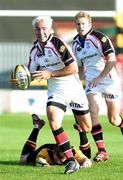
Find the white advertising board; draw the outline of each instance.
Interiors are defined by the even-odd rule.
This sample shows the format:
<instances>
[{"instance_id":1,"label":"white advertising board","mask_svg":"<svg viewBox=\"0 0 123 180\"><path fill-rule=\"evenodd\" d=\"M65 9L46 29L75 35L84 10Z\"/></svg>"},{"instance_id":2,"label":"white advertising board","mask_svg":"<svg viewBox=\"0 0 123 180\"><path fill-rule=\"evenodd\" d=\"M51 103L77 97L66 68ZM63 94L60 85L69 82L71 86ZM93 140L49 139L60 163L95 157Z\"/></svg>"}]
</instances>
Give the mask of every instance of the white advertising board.
<instances>
[{"instance_id":1,"label":"white advertising board","mask_svg":"<svg viewBox=\"0 0 123 180\"><path fill-rule=\"evenodd\" d=\"M10 99L10 111L13 112L27 112L40 114L45 115L46 113L46 109L47 95L47 91L43 90L42 91L40 90L26 90L28 91L22 90L13 90L12 92L11 90Z\"/></svg>"}]
</instances>

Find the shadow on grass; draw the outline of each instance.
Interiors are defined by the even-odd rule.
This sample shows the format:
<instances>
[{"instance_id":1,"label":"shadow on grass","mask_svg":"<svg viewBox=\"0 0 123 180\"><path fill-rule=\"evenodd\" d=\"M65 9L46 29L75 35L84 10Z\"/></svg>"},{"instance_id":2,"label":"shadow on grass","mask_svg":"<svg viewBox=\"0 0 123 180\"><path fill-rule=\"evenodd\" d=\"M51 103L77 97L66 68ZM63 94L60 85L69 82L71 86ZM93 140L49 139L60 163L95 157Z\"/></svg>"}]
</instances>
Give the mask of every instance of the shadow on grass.
<instances>
[{"instance_id":1,"label":"shadow on grass","mask_svg":"<svg viewBox=\"0 0 123 180\"><path fill-rule=\"evenodd\" d=\"M28 167L30 167L37 168L35 169L37 173L38 172L37 170L41 168L43 170L39 172L41 173L39 174L46 175L64 175L63 170L59 172L58 172L57 168L56 171L54 168L58 166L52 166L52 169L51 167L47 168L49 167L43 167L28 165L25 166ZM8 166L24 166L18 161L1 161L0 159L0 163L1 167L2 165L7 167ZM0 171L0 174L6 174L10 173L11 175L11 169L7 169L7 170L4 169ZM13 174L17 174L22 173L22 171L20 171L20 167L19 170L20 172L18 172L18 169L15 169L13 173ZM23 174L31 174L29 173L34 171L27 171L27 168L25 173L25 170L24 172L23 170ZM50 172L49 170L50 168Z\"/></svg>"},{"instance_id":2,"label":"shadow on grass","mask_svg":"<svg viewBox=\"0 0 123 180\"><path fill-rule=\"evenodd\" d=\"M21 166L20 162L18 161L0 161L0 165L8 165L6 166L11 165L20 165Z\"/></svg>"}]
</instances>

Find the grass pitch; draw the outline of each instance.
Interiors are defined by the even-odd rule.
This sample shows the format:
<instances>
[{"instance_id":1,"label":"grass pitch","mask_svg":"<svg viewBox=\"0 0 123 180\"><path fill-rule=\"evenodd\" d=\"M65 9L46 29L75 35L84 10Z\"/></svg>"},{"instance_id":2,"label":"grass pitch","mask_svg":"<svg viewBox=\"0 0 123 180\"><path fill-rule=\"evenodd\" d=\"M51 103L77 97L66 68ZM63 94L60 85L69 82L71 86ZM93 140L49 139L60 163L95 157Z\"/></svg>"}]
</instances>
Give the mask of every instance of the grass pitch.
<instances>
[{"instance_id":1,"label":"grass pitch","mask_svg":"<svg viewBox=\"0 0 123 180\"><path fill-rule=\"evenodd\" d=\"M68 175L63 174L64 170L64 166L53 166L49 168L43 167L39 167L23 166L19 164L19 159L22 148L32 129L33 128L32 121L30 114L4 114L0 116L0 180L34 180L58 180L100 180L123 180L123 137L120 132L119 128L113 126L109 124L107 118L104 116L100 116L100 120L102 124L104 131L104 137L106 146L109 156L110 160L105 162L99 163L93 163L92 167L87 169L82 169L79 171L72 174ZM77 131L73 129L74 120L72 116L65 116L63 123L63 127L68 135L72 145L78 148L79 144L79 139ZM52 134L46 117L43 117L46 122L46 126L40 131L37 143L37 146L47 143L55 142ZM92 160L97 150L96 146L90 134L87 134L91 145L92 153Z\"/></svg>"}]
</instances>

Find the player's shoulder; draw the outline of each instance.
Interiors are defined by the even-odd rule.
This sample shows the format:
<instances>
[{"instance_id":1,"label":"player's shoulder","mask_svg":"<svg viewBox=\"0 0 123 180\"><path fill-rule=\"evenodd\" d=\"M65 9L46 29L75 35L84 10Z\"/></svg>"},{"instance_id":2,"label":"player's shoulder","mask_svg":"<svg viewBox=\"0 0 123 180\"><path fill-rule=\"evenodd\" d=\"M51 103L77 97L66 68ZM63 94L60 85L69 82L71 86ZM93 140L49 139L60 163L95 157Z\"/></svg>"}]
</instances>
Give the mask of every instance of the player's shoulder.
<instances>
[{"instance_id":1,"label":"player's shoulder","mask_svg":"<svg viewBox=\"0 0 123 180\"><path fill-rule=\"evenodd\" d=\"M65 42L62 38L57 36L53 36L51 40L52 43L56 46L58 46L62 44L65 44Z\"/></svg>"},{"instance_id":2,"label":"player's shoulder","mask_svg":"<svg viewBox=\"0 0 123 180\"><path fill-rule=\"evenodd\" d=\"M51 40L52 43L57 50L60 54L64 53L65 51L69 49L68 44L63 40L65 39L61 39L63 38L57 36L53 36Z\"/></svg>"},{"instance_id":3,"label":"player's shoulder","mask_svg":"<svg viewBox=\"0 0 123 180\"><path fill-rule=\"evenodd\" d=\"M104 43L109 39L108 36L101 32L97 30L92 30L90 34L90 35L94 37L102 43Z\"/></svg>"}]
</instances>

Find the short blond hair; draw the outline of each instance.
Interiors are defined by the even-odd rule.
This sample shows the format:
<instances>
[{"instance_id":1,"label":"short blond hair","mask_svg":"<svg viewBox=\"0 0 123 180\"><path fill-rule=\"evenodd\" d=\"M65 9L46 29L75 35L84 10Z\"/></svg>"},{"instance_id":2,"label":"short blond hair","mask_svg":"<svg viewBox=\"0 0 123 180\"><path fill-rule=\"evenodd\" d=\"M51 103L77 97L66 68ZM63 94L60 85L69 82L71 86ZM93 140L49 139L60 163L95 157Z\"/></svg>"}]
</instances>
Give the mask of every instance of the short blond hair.
<instances>
[{"instance_id":1,"label":"short blond hair","mask_svg":"<svg viewBox=\"0 0 123 180\"><path fill-rule=\"evenodd\" d=\"M75 23L78 18L82 18L83 17L88 19L91 24L92 20L92 16L91 18L90 14L86 13L88 12L81 11L75 15Z\"/></svg>"}]
</instances>

